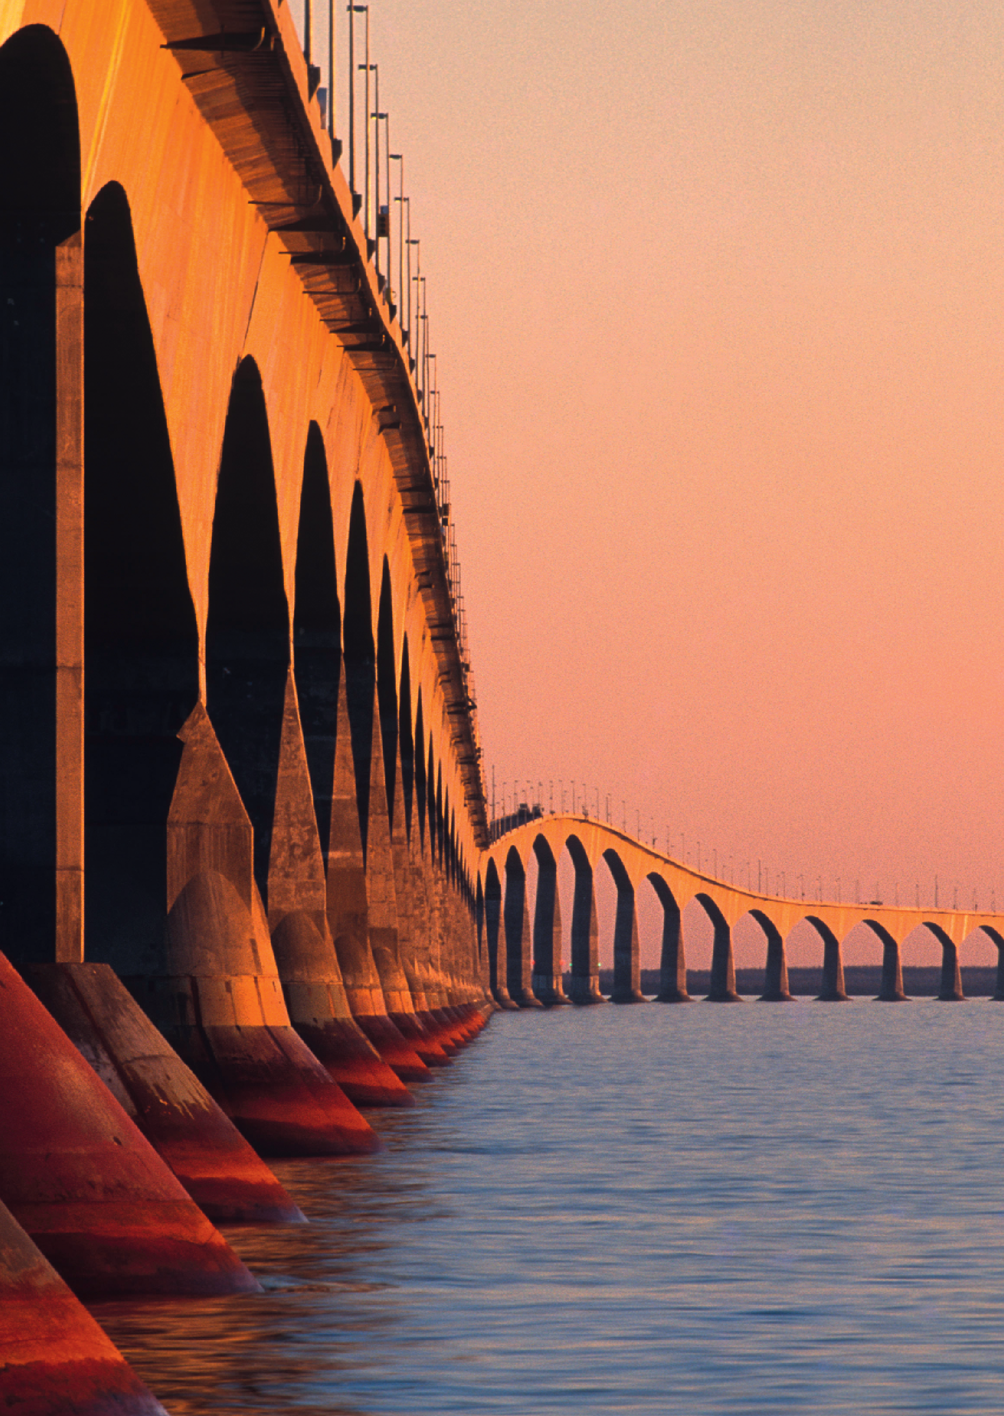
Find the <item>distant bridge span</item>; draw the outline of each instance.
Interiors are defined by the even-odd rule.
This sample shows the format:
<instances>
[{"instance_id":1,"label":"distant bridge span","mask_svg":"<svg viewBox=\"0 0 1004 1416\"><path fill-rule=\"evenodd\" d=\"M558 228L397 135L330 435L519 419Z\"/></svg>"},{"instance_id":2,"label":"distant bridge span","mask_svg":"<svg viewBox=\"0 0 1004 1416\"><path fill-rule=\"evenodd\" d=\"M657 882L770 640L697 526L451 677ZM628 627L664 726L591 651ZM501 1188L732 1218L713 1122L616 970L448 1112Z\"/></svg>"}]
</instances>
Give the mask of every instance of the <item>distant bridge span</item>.
<instances>
[{"instance_id":1,"label":"distant bridge span","mask_svg":"<svg viewBox=\"0 0 1004 1416\"><path fill-rule=\"evenodd\" d=\"M664 910L659 999L668 1002L688 1000L682 912L693 899L703 908L714 930L710 997L718 1002L737 999L731 928L748 913L762 929L768 950L763 998L780 1001L789 997L784 941L798 923L806 922L819 936L823 958L822 999L845 999L841 943L858 924L866 924L882 947L883 970L880 997L891 1002L905 997L899 945L917 926L925 926L942 947L941 999L962 998L958 945L974 931L982 929L999 951L1004 950L1004 914L985 912L812 902L770 896L726 883L686 866L593 817L556 813L535 818L499 837L482 855L478 879L484 896L484 921L492 989L498 1001L526 1006L599 1002L598 930L593 872L604 861L618 890L614 934L614 1002L641 1001L637 901L638 888L649 881ZM566 848L576 874L571 925L571 979L566 996L561 969L561 917L556 868ZM537 898L531 926L526 890L526 872L532 853L538 864ZM1003 996L999 966L996 996Z\"/></svg>"}]
</instances>

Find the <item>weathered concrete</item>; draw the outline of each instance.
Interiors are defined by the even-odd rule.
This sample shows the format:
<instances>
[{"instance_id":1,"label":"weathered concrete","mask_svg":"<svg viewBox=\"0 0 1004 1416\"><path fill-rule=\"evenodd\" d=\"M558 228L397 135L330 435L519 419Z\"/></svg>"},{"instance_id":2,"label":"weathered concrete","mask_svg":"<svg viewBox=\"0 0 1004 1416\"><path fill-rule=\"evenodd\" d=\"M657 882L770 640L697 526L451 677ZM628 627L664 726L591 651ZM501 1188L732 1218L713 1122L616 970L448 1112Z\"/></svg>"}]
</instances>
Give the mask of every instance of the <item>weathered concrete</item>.
<instances>
[{"instance_id":1,"label":"weathered concrete","mask_svg":"<svg viewBox=\"0 0 1004 1416\"><path fill-rule=\"evenodd\" d=\"M106 963L30 965L25 972L25 980L205 1214L215 1223L304 1222L304 1217L276 1178L189 1069L158 1032Z\"/></svg>"},{"instance_id":2,"label":"weathered concrete","mask_svg":"<svg viewBox=\"0 0 1004 1416\"><path fill-rule=\"evenodd\" d=\"M165 1416L164 1409L141 1382L119 1352L5 1206L0 1203L0 1377L5 1407L26 1416Z\"/></svg>"},{"instance_id":3,"label":"weathered concrete","mask_svg":"<svg viewBox=\"0 0 1004 1416\"><path fill-rule=\"evenodd\" d=\"M232 1293L257 1291L259 1285L196 1205L111 1093L9 963L0 954L0 1128L5 1139L0 1151L0 1198L73 1290L82 1296L170 1293Z\"/></svg>"}]
</instances>

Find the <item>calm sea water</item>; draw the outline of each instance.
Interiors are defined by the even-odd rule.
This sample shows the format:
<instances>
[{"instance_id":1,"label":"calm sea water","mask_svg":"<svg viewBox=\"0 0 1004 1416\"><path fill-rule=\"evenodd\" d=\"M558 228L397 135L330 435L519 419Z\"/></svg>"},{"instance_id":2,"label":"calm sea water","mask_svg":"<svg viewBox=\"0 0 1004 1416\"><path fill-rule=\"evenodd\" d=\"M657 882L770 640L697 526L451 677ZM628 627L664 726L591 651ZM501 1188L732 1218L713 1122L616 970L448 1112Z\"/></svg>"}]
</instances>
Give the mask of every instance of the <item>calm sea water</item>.
<instances>
[{"instance_id":1,"label":"calm sea water","mask_svg":"<svg viewBox=\"0 0 1004 1416\"><path fill-rule=\"evenodd\" d=\"M1004 1411L1004 1006L987 1002L825 1005L802 1001L795 1005L608 1007L497 1015L478 1041L422 1090L416 1112L374 1115L387 1149L364 1162L282 1162L275 1167L313 1222L300 1228L230 1230L229 1236L266 1286L263 1297L95 1306L94 1311L174 1416L365 1415L609 1413L993 1413Z\"/></svg>"}]
</instances>

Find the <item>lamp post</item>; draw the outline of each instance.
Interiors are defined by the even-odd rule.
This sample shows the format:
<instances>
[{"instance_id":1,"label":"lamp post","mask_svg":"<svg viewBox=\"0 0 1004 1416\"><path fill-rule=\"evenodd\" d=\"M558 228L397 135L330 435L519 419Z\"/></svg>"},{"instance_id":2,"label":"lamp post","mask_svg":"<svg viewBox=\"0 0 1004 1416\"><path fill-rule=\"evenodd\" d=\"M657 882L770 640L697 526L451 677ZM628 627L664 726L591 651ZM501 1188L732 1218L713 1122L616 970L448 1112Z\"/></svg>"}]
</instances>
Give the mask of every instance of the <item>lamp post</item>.
<instances>
[{"instance_id":1,"label":"lamp post","mask_svg":"<svg viewBox=\"0 0 1004 1416\"><path fill-rule=\"evenodd\" d=\"M369 59L369 7L365 4L351 4L347 6L349 18L349 183L352 194L354 213L359 214L360 198L356 184L355 98L356 70L354 32L354 17L358 12L366 15L366 30L365 53L367 70ZM366 107L368 111L368 86Z\"/></svg>"},{"instance_id":2,"label":"lamp post","mask_svg":"<svg viewBox=\"0 0 1004 1416\"><path fill-rule=\"evenodd\" d=\"M401 206L398 241L398 280L399 324L403 326L405 294L404 283L404 249L405 231L404 226L403 165L403 153L388 153L388 198L390 198L390 162L399 162L399 194L395 199ZM390 236L388 234L388 275L390 275L392 262L392 250ZM388 119L387 132L389 144L389 121ZM388 224L390 219L388 205Z\"/></svg>"}]
</instances>

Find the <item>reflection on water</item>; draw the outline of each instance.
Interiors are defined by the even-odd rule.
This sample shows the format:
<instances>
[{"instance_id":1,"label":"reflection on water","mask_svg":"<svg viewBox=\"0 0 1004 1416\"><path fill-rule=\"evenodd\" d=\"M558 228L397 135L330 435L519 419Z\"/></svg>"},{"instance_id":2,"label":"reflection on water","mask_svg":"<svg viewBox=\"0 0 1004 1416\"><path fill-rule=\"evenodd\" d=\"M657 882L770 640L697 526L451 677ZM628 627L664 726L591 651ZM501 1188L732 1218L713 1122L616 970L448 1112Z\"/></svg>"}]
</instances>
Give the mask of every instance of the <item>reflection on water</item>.
<instances>
[{"instance_id":1,"label":"reflection on water","mask_svg":"<svg viewBox=\"0 0 1004 1416\"><path fill-rule=\"evenodd\" d=\"M542 1416L552 1412L773 1413L999 1413L1004 1407L1004 1257L999 1150L1004 1085L999 1064L1004 1007L992 1003L826 1006L802 1002L795 1006L606 1008L498 1015L476 1043L420 1090L417 1110L372 1115L387 1144L383 1154L349 1162L281 1162L275 1167L312 1224L227 1232L266 1287L261 1297L94 1305L94 1311L174 1416L487 1414Z\"/></svg>"}]
</instances>

